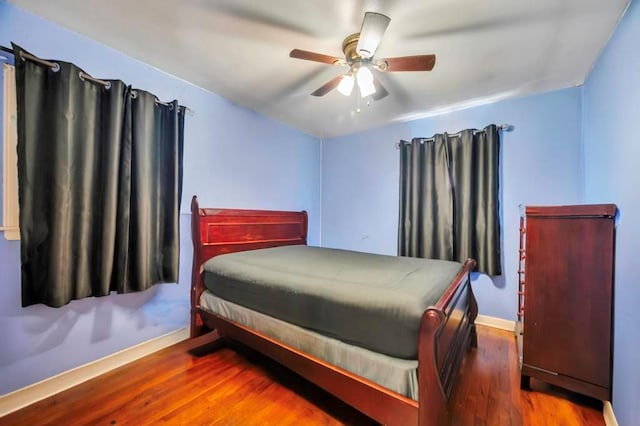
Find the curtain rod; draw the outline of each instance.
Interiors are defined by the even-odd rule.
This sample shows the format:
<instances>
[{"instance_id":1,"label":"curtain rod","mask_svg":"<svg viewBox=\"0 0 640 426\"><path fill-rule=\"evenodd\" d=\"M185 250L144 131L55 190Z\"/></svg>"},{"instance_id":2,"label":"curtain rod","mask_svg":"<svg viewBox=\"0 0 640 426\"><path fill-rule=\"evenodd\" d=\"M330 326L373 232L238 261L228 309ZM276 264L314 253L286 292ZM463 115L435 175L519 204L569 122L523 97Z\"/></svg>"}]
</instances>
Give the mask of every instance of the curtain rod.
<instances>
[{"instance_id":1,"label":"curtain rod","mask_svg":"<svg viewBox=\"0 0 640 426\"><path fill-rule=\"evenodd\" d=\"M31 61L52 68L53 72L58 72L60 68L58 63L45 60L24 52L20 52L20 56L23 60L27 59ZM102 85L107 89L111 89L111 83L112 82L95 78L81 71L80 70L79 77L82 81L89 81L93 83ZM173 104L169 102L162 102L156 96L155 103L173 108ZM15 52L10 48L0 45L0 50L9 53L15 57ZM185 106L178 108L178 112L180 112L182 108L187 113L193 116L196 112ZM133 98L137 97L137 92L132 90L132 96Z\"/></svg>"},{"instance_id":2,"label":"curtain rod","mask_svg":"<svg viewBox=\"0 0 640 426\"><path fill-rule=\"evenodd\" d=\"M505 123L506 124L498 125L496 130L501 131L506 131L508 132L513 131L513 126ZM457 136L461 135L463 131L460 131L456 133L447 133L448 136ZM396 149L400 149L401 145L403 141L395 143ZM432 137L430 138L423 138L424 140L429 141L435 139ZM479 133L485 131L483 130L476 130L473 134ZM408 141L407 144L409 144Z\"/></svg>"},{"instance_id":3,"label":"curtain rod","mask_svg":"<svg viewBox=\"0 0 640 426\"><path fill-rule=\"evenodd\" d=\"M58 72L60 68L59 64L57 63L44 60L25 52L20 52L20 58L24 60L29 60L36 63L52 68L53 72ZM15 56L15 52L11 49L0 45L0 50L4 51L11 54ZM81 78L82 80L82 75Z\"/></svg>"}]
</instances>

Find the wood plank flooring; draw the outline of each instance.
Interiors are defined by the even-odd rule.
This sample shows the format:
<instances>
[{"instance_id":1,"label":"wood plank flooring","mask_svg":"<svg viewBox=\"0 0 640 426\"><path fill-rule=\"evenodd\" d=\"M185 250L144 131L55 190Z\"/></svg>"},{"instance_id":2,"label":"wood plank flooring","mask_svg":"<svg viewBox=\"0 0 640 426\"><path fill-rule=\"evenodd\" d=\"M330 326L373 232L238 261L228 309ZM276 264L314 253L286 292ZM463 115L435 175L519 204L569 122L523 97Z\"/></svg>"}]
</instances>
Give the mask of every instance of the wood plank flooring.
<instances>
[{"instance_id":1,"label":"wood plank flooring","mask_svg":"<svg viewBox=\"0 0 640 426\"><path fill-rule=\"evenodd\" d=\"M518 364L518 353L513 333L486 327L478 326L478 348L465 358L461 371L461 376L452 396L453 425L507 425L511 426L530 425L540 426L603 425L602 402L583 396L531 379L531 392L520 390L520 374Z\"/></svg>"},{"instance_id":2,"label":"wood plank flooring","mask_svg":"<svg viewBox=\"0 0 640 426\"><path fill-rule=\"evenodd\" d=\"M1 418L0 425L148 425L152 424L193 425L371 425L375 422L281 366L242 346L224 347L205 336L175 345ZM520 391L517 351L513 333L478 326L479 348L466 355L452 401L453 425L604 425L599 402L532 380L533 392Z\"/></svg>"}]
</instances>

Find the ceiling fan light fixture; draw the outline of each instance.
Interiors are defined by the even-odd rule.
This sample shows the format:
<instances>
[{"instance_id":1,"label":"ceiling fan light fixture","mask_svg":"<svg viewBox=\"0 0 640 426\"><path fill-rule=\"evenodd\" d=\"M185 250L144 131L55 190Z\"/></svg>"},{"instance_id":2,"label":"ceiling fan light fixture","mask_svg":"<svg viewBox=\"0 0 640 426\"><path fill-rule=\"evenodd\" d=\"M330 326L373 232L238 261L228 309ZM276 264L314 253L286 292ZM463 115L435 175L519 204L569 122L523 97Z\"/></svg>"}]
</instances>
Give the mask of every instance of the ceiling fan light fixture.
<instances>
[{"instance_id":1,"label":"ceiling fan light fixture","mask_svg":"<svg viewBox=\"0 0 640 426\"><path fill-rule=\"evenodd\" d=\"M359 86L361 97L367 97L367 96L375 94L376 90L374 85L373 82L369 82L371 83L359 83Z\"/></svg>"},{"instance_id":2,"label":"ceiling fan light fixture","mask_svg":"<svg viewBox=\"0 0 640 426\"><path fill-rule=\"evenodd\" d=\"M376 91L374 83L374 79L370 69L366 66L362 66L357 70L356 78L361 96L361 97L365 97L374 94Z\"/></svg>"},{"instance_id":3,"label":"ceiling fan light fixture","mask_svg":"<svg viewBox=\"0 0 640 426\"><path fill-rule=\"evenodd\" d=\"M349 74L345 74L337 87L338 92L345 96L350 96L351 93L354 85L354 79L353 75Z\"/></svg>"},{"instance_id":4,"label":"ceiling fan light fixture","mask_svg":"<svg viewBox=\"0 0 640 426\"><path fill-rule=\"evenodd\" d=\"M350 96L356 83L361 97L371 96L371 100L378 101L385 98L389 93L379 79L372 74L372 69L382 72L431 71L434 67L436 58L434 54L427 54L399 57L376 58L376 52L382 40L384 34L390 22L390 18L382 14L374 12L365 12L360 32L348 35L342 42L342 50L346 59L341 59L334 56L298 49L293 49L288 56L294 58L332 65L344 65L349 66L349 70L344 74L337 75L310 94L319 97L324 96L336 88L343 96Z\"/></svg>"}]
</instances>

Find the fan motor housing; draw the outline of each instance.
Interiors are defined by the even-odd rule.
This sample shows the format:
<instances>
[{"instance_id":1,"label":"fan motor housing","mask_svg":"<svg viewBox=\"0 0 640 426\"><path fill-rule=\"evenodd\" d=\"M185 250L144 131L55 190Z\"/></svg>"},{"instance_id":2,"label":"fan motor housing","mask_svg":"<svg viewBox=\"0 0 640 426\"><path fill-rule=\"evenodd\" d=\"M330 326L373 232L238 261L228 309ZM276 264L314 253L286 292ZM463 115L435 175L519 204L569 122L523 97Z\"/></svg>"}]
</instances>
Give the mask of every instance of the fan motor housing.
<instances>
[{"instance_id":1,"label":"fan motor housing","mask_svg":"<svg viewBox=\"0 0 640 426\"><path fill-rule=\"evenodd\" d=\"M355 60L360 59L360 55L357 52L357 47L360 35L360 33L355 33L346 37L343 41L342 45L342 49L345 55L346 60L350 63Z\"/></svg>"}]
</instances>

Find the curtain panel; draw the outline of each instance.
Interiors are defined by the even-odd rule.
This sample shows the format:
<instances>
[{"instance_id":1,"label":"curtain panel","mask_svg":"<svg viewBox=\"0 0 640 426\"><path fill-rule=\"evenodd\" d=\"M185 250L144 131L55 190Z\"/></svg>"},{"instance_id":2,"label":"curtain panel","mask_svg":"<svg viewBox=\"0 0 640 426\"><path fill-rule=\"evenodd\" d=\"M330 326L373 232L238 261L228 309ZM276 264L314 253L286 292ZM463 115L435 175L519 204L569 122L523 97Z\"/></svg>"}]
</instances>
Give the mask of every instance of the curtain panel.
<instances>
[{"instance_id":1,"label":"curtain panel","mask_svg":"<svg viewBox=\"0 0 640 426\"><path fill-rule=\"evenodd\" d=\"M477 269L490 275L501 275L499 200L499 160L500 138L497 126L491 125L480 131L469 129L454 135L438 134L431 138L415 138L409 143L400 143L400 189L398 255L460 261L473 257L478 263Z\"/></svg>"},{"instance_id":2,"label":"curtain panel","mask_svg":"<svg viewBox=\"0 0 640 426\"><path fill-rule=\"evenodd\" d=\"M21 58L22 49L14 44L18 119L18 167L21 251L22 306L42 303L56 308L80 298L144 290L159 282L177 282L179 248L178 219L181 194L184 117L176 101L167 105L159 104L153 95L130 87L118 80L109 80L110 88L81 78L81 69L73 64L59 61L59 71Z\"/></svg>"}]
</instances>

